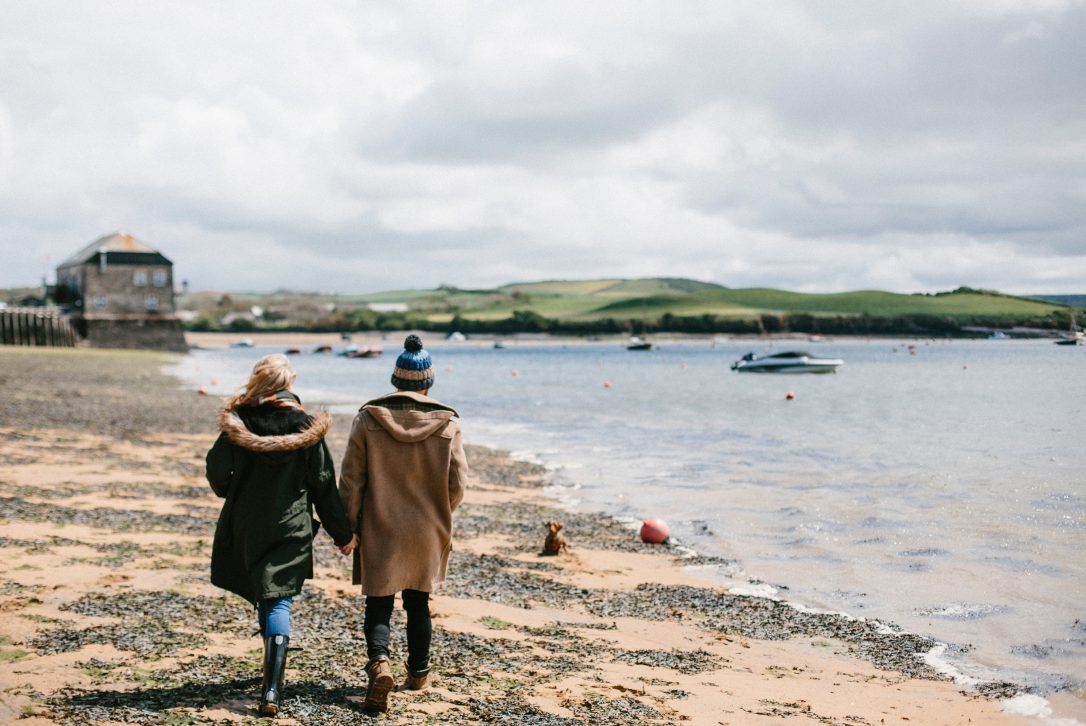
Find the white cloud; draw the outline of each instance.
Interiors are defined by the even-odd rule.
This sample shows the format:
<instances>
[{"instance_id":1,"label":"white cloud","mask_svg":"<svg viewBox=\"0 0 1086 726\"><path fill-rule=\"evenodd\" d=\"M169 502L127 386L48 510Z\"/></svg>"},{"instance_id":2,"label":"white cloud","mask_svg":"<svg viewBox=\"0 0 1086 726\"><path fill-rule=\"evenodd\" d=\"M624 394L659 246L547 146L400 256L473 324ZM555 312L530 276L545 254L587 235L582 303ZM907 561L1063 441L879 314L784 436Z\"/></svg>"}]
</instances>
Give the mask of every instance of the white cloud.
<instances>
[{"instance_id":1,"label":"white cloud","mask_svg":"<svg viewBox=\"0 0 1086 726\"><path fill-rule=\"evenodd\" d=\"M11 263L0 269L0 286L36 282L51 264L95 236L120 228L153 239L196 287L267 289L284 286L361 290L447 282L471 287L543 277L665 275L808 290L883 288L912 291L969 285L1025 292L1080 290L1086 246L1086 49L1086 5L1076 0L818 4L798 3L431 3L366 6L341 1L309 7L278 3L149 5L132 1L97 5L42 2L9 7L0 34L0 250ZM13 255L31 243L38 255Z\"/></svg>"}]
</instances>

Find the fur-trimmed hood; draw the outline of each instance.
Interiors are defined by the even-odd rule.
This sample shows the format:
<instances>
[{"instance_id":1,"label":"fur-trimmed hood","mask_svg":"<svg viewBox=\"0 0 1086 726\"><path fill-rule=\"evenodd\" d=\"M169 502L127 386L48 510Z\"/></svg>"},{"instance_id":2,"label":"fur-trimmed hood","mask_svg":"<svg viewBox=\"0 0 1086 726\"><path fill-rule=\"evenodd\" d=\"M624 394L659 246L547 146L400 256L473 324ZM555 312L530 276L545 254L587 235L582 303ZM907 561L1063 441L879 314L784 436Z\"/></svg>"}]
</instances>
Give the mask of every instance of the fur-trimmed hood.
<instances>
[{"instance_id":1,"label":"fur-trimmed hood","mask_svg":"<svg viewBox=\"0 0 1086 726\"><path fill-rule=\"evenodd\" d=\"M234 410L224 410L220 412L218 420L220 429L233 444L258 453L269 453L293 451L308 448L318 443L325 437L331 426L331 416L326 412L318 412L304 429L295 433L280 435L258 435L249 429Z\"/></svg>"}]
</instances>

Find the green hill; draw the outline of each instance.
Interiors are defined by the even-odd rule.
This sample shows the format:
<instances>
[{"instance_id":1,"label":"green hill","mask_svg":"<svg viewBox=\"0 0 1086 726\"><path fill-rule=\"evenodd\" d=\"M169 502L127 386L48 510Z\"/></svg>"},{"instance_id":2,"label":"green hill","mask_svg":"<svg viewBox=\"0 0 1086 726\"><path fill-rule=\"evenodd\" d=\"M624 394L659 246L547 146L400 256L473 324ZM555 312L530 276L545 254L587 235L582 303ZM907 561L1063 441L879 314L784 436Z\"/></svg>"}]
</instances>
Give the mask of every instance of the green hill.
<instances>
[{"instance_id":1,"label":"green hill","mask_svg":"<svg viewBox=\"0 0 1086 726\"><path fill-rule=\"evenodd\" d=\"M960 334L962 326L1066 328L1072 312L1083 318L1081 310L1054 302L966 288L936 294L902 294L871 290L824 294L801 293L767 288L731 289L716 284L678 278L604 279L588 280L556 280L514 283L492 289L463 289L450 286L349 295L322 295L280 292L266 295L194 293L182 300L182 307L199 311L201 324L214 328L228 310L241 314L255 305L265 308L264 319L253 323L258 327L300 326L309 329L345 330L423 328L504 333L533 331L603 333L637 329L701 332L761 332L783 330L865 334L890 333Z\"/></svg>"},{"instance_id":2,"label":"green hill","mask_svg":"<svg viewBox=\"0 0 1086 726\"><path fill-rule=\"evenodd\" d=\"M732 289L709 283L677 279L651 278L630 280L553 281L507 285L493 292L501 295L476 293L472 298L444 296L444 312L456 312L463 318L490 320L506 317L515 310L532 312L548 318L586 321L610 318L657 320L666 314L674 316L712 315L733 318L755 318L765 315L807 314L819 316L861 316L936 315L958 317L1042 317L1066 307L1055 303L964 288L949 293L927 294L902 294L877 291L861 291L827 294L800 293L766 288ZM425 314L427 305L418 304L418 311Z\"/></svg>"}]
</instances>

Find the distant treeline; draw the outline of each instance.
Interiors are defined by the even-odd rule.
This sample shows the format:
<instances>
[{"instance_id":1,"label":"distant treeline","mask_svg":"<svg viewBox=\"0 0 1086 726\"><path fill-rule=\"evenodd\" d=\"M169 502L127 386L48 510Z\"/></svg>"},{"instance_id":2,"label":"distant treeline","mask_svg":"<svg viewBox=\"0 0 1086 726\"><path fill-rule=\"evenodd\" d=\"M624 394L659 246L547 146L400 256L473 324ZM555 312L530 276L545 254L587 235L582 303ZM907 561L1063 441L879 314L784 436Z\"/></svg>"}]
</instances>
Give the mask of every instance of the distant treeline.
<instances>
[{"instance_id":1,"label":"distant treeline","mask_svg":"<svg viewBox=\"0 0 1086 726\"><path fill-rule=\"evenodd\" d=\"M797 313L740 318L723 317L711 314L680 316L666 313L656 320L643 320L608 318L582 321L549 319L532 311L516 311L505 319L482 320L456 315L451 320L441 322L408 313L378 313L367 310L338 313L304 324L292 324L286 321L268 325L240 317L224 327L207 318L199 318L188 326L193 331L227 330L233 332L279 331L292 332L344 332L389 331L413 329L446 333L456 331L466 334L512 335L518 333L541 333L584 336L615 334L646 335L661 332L701 334L757 334L792 333L863 336L868 335L942 337L967 337L977 335L965 329L972 327L1007 329L1019 327L1059 331L1068 329L1070 316L1061 312L1041 318L1029 318L990 316L943 316L927 314L914 314L893 316L851 315L817 315Z\"/></svg>"}]
</instances>

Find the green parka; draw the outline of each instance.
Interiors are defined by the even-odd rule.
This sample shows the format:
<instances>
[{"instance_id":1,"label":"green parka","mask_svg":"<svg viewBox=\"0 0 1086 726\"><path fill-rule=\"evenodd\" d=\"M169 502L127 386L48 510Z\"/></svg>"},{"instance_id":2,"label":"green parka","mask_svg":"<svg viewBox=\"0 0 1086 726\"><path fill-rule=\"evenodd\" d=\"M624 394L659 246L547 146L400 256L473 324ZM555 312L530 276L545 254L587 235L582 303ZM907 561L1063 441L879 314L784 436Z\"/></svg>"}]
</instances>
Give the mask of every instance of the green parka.
<instances>
[{"instance_id":1,"label":"green parka","mask_svg":"<svg viewBox=\"0 0 1086 726\"><path fill-rule=\"evenodd\" d=\"M216 495L226 498L217 524L212 551L211 576L212 584L237 594L254 604L263 599L299 594L304 580L313 577L312 542L322 522L338 547L349 543L353 533L337 492L334 466L323 438L330 425L330 415L322 413L312 417L288 404L299 401L291 392L281 390L276 398L288 402L287 408L270 403L220 413L219 421L221 433L206 457L206 476ZM321 521L313 518L313 507Z\"/></svg>"}]
</instances>

